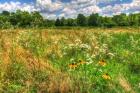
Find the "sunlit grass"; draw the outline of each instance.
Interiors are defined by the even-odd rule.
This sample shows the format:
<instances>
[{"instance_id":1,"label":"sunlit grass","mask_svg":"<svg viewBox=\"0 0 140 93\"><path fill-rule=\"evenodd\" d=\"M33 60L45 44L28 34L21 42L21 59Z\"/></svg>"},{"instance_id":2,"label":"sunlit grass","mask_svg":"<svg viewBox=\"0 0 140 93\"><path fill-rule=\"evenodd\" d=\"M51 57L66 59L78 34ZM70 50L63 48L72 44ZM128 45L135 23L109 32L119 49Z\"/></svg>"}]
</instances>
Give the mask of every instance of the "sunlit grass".
<instances>
[{"instance_id":1,"label":"sunlit grass","mask_svg":"<svg viewBox=\"0 0 140 93\"><path fill-rule=\"evenodd\" d=\"M65 93L139 93L140 89L140 36L139 29L129 28L121 28L103 29L97 28L93 29L83 28L75 28L71 29L18 29L14 30L10 29L0 31L0 92L3 93Z\"/></svg>"}]
</instances>

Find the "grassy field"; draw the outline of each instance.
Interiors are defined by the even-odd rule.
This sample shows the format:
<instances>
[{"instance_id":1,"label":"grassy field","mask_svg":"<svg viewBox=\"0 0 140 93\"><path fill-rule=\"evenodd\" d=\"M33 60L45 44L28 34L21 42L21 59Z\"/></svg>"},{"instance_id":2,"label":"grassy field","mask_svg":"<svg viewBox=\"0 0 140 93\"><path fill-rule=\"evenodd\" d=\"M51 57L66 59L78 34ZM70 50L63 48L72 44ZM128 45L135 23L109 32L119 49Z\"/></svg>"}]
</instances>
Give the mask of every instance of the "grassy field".
<instances>
[{"instance_id":1,"label":"grassy field","mask_svg":"<svg viewBox=\"0 0 140 93\"><path fill-rule=\"evenodd\" d=\"M0 93L140 93L140 29L130 28L122 28L102 29L98 28L94 29L81 28L74 29L16 29L0 30Z\"/></svg>"}]
</instances>

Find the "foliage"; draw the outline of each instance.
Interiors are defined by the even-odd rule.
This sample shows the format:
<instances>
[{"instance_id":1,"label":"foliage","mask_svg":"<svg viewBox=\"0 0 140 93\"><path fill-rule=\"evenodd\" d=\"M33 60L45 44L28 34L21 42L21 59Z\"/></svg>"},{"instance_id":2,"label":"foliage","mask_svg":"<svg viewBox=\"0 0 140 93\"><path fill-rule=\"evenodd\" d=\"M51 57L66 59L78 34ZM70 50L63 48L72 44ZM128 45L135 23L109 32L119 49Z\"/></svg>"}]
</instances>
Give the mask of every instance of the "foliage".
<instances>
[{"instance_id":1,"label":"foliage","mask_svg":"<svg viewBox=\"0 0 140 93\"><path fill-rule=\"evenodd\" d=\"M100 18L98 14L91 14L88 19L88 25L91 26L95 26L95 27L100 25Z\"/></svg>"},{"instance_id":2,"label":"foliage","mask_svg":"<svg viewBox=\"0 0 140 93\"><path fill-rule=\"evenodd\" d=\"M78 14L77 19L77 25L80 26L86 26L87 22L86 24L87 20L86 22L86 17L82 14Z\"/></svg>"},{"instance_id":3,"label":"foliage","mask_svg":"<svg viewBox=\"0 0 140 93\"><path fill-rule=\"evenodd\" d=\"M55 22L55 26L61 26L61 22L59 18L57 18Z\"/></svg>"},{"instance_id":4,"label":"foliage","mask_svg":"<svg viewBox=\"0 0 140 93\"><path fill-rule=\"evenodd\" d=\"M13 30L9 29L0 31L0 93L139 93L140 89L140 63L139 65L140 57L140 36L139 29L129 28L112 28L108 29L100 28L95 29L79 28L66 30L68 29L17 29Z\"/></svg>"},{"instance_id":5,"label":"foliage","mask_svg":"<svg viewBox=\"0 0 140 93\"><path fill-rule=\"evenodd\" d=\"M89 27L87 26L94 27L109 27L109 28L117 26L140 26L140 13L132 14L127 15L123 13L124 14L117 15L111 16L113 17L102 16L97 13L93 13L88 16L86 16L83 14L79 14L78 13L77 18L67 18L63 17L61 18L49 19L43 18L41 14L39 12L35 11L30 13L26 11L17 10L16 12L12 12L4 11L1 13L0 14L0 28L27 28L44 27L53 27L57 26L62 27L66 26L72 27L76 26Z\"/></svg>"}]
</instances>

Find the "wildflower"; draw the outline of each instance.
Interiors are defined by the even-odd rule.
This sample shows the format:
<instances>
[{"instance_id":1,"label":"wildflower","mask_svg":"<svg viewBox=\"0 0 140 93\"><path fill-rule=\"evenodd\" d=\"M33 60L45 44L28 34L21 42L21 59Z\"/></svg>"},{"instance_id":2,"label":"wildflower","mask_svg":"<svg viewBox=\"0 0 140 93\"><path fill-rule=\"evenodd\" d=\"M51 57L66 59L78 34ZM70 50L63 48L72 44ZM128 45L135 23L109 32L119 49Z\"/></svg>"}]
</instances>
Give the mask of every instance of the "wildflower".
<instances>
[{"instance_id":1,"label":"wildflower","mask_svg":"<svg viewBox=\"0 0 140 93\"><path fill-rule=\"evenodd\" d=\"M101 60L101 62L100 60L98 64L101 66L106 66L107 63L103 60Z\"/></svg>"},{"instance_id":2,"label":"wildflower","mask_svg":"<svg viewBox=\"0 0 140 93\"><path fill-rule=\"evenodd\" d=\"M93 47L96 49L99 49L99 47L97 46Z\"/></svg>"},{"instance_id":3,"label":"wildflower","mask_svg":"<svg viewBox=\"0 0 140 93\"><path fill-rule=\"evenodd\" d=\"M116 56L112 53L108 53L109 56L113 57Z\"/></svg>"},{"instance_id":4,"label":"wildflower","mask_svg":"<svg viewBox=\"0 0 140 93\"><path fill-rule=\"evenodd\" d=\"M93 63L94 62L87 62L87 65L89 65Z\"/></svg>"},{"instance_id":5,"label":"wildflower","mask_svg":"<svg viewBox=\"0 0 140 93\"><path fill-rule=\"evenodd\" d=\"M102 75L103 80L104 79L109 80L112 78L107 74L108 73Z\"/></svg>"},{"instance_id":6,"label":"wildflower","mask_svg":"<svg viewBox=\"0 0 140 93\"><path fill-rule=\"evenodd\" d=\"M103 72L102 69L99 69L99 72Z\"/></svg>"},{"instance_id":7,"label":"wildflower","mask_svg":"<svg viewBox=\"0 0 140 93\"><path fill-rule=\"evenodd\" d=\"M72 58L71 57L70 62L73 62L75 60Z\"/></svg>"},{"instance_id":8,"label":"wildflower","mask_svg":"<svg viewBox=\"0 0 140 93\"><path fill-rule=\"evenodd\" d=\"M138 85L138 88L140 88L140 82Z\"/></svg>"},{"instance_id":9,"label":"wildflower","mask_svg":"<svg viewBox=\"0 0 140 93\"><path fill-rule=\"evenodd\" d=\"M77 64L73 63L71 64L69 64L69 68L71 69L75 69L77 66Z\"/></svg>"},{"instance_id":10,"label":"wildflower","mask_svg":"<svg viewBox=\"0 0 140 93\"><path fill-rule=\"evenodd\" d=\"M90 50L92 48L87 44L82 44L79 46L81 49L85 49Z\"/></svg>"},{"instance_id":11,"label":"wildflower","mask_svg":"<svg viewBox=\"0 0 140 93\"><path fill-rule=\"evenodd\" d=\"M78 65L81 65L87 63L85 61L81 60L77 61L79 62Z\"/></svg>"},{"instance_id":12,"label":"wildflower","mask_svg":"<svg viewBox=\"0 0 140 93\"><path fill-rule=\"evenodd\" d=\"M93 62L92 58L88 58L87 60L88 64L92 64Z\"/></svg>"},{"instance_id":13,"label":"wildflower","mask_svg":"<svg viewBox=\"0 0 140 93\"><path fill-rule=\"evenodd\" d=\"M83 42L79 39L77 39L76 38L75 43L80 44Z\"/></svg>"}]
</instances>

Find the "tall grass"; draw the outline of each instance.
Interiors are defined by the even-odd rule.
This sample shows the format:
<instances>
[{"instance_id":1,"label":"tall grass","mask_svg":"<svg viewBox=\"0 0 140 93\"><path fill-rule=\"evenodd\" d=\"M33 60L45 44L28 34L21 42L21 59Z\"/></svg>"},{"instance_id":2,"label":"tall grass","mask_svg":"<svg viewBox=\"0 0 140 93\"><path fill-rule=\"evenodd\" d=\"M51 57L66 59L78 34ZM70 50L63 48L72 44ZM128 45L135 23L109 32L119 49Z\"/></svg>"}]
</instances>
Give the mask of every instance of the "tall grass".
<instances>
[{"instance_id":1,"label":"tall grass","mask_svg":"<svg viewBox=\"0 0 140 93\"><path fill-rule=\"evenodd\" d=\"M19 29L11 30L13 29L3 30L0 31L0 93L139 93L140 89L140 62L140 35L138 29L128 28L119 29L121 28L104 29L96 28L92 29L86 28L83 29L79 28L77 29L25 29L23 30Z\"/></svg>"}]
</instances>

